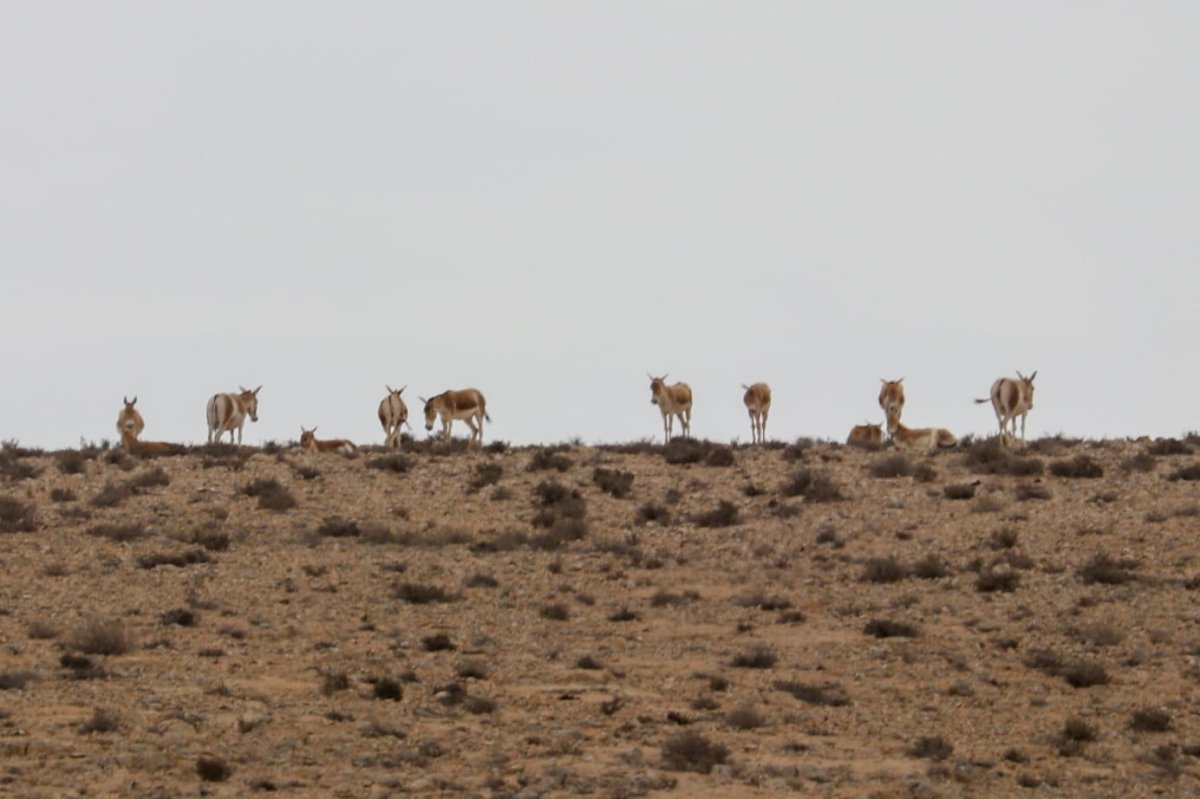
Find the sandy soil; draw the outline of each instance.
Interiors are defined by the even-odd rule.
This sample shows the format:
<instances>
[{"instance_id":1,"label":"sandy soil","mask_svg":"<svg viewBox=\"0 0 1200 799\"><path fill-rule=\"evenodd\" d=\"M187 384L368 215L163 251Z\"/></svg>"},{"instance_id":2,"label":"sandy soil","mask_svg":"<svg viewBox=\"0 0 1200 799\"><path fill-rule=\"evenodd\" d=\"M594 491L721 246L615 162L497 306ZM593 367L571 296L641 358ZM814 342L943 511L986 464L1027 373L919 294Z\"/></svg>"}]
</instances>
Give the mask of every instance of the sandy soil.
<instances>
[{"instance_id":1,"label":"sandy soil","mask_svg":"<svg viewBox=\"0 0 1200 799\"><path fill-rule=\"evenodd\" d=\"M832 445L676 448L669 452L647 445L410 454L395 462L378 450L353 457L218 448L147 460L110 453L4 453L0 481L0 752L0 794L19 796L243 796L269 792L297 796L725 796L934 797L1198 795L1200 498L1195 481L1167 479L1200 459L1200 442L1046 440L1013 461L975 444L976 466L963 451L907 455Z\"/></svg>"}]
</instances>

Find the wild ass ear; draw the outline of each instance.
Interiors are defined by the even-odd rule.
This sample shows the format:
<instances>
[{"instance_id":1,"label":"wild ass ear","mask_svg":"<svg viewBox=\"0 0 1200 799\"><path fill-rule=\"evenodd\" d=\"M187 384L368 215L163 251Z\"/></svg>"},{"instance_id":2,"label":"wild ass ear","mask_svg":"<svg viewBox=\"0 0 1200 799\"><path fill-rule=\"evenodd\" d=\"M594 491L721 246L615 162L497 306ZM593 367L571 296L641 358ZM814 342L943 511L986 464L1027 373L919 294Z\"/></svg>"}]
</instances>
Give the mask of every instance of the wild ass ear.
<instances>
[{"instance_id":1,"label":"wild ass ear","mask_svg":"<svg viewBox=\"0 0 1200 799\"><path fill-rule=\"evenodd\" d=\"M129 401L127 397L123 396L123 404L128 406L129 405L130 405Z\"/></svg>"},{"instance_id":2,"label":"wild ass ear","mask_svg":"<svg viewBox=\"0 0 1200 799\"><path fill-rule=\"evenodd\" d=\"M421 403L425 404L429 403L427 399L423 397L418 395L418 399Z\"/></svg>"},{"instance_id":3,"label":"wild ass ear","mask_svg":"<svg viewBox=\"0 0 1200 799\"><path fill-rule=\"evenodd\" d=\"M1036 370L1029 376L1028 380L1032 383L1037 374L1037 370ZM136 397L135 400L136 402Z\"/></svg>"},{"instance_id":4,"label":"wild ass ear","mask_svg":"<svg viewBox=\"0 0 1200 799\"><path fill-rule=\"evenodd\" d=\"M395 393L393 389L391 389L390 385L386 384L385 383L385 387L389 395Z\"/></svg>"},{"instance_id":5,"label":"wild ass ear","mask_svg":"<svg viewBox=\"0 0 1200 799\"><path fill-rule=\"evenodd\" d=\"M138 399L136 395L133 399L129 404L132 406L132 405L136 405Z\"/></svg>"},{"instance_id":6,"label":"wild ass ear","mask_svg":"<svg viewBox=\"0 0 1200 799\"><path fill-rule=\"evenodd\" d=\"M261 383L260 386L253 390L251 393L256 396L258 394L262 387Z\"/></svg>"},{"instance_id":7,"label":"wild ass ear","mask_svg":"<svg viewBox=\"0 0 1200 799\"><path fill-rule=\"evenodd\" d=\"M651 373L647 372L646 374L649 379L651 379L651 381L655 380L655 378Z\"/></svg>"},{"instance_id":8,"label":"wild ass ear","mask_svg":"<svg viewBox=\"0 0 1200 799\"><path fill-rule=\"evenodd\" d=\"M401 393L405 390L407 386L406 385L402 387L402 388L395 392L398 395L403 394Z\"/></svg>"}]
</instances>

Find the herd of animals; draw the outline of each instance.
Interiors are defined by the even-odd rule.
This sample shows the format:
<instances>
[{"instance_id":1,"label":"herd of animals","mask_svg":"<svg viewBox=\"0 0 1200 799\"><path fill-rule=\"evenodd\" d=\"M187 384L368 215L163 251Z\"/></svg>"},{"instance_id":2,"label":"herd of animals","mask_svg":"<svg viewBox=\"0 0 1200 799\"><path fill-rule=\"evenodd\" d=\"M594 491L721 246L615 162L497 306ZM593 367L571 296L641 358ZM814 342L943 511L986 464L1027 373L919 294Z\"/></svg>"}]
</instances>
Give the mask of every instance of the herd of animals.
<instances>
[{"instance_id":1,"label":"herd of animals","mask_svg":"<svg viewBox=\"0 0 1200 799\"><path fill-rule=\"evenodd\" d=\"M483 394L478 389L447 390L428 399L422 398L426 430L431 432L440 417L443 441L450 441L452 422L462 419L471 430L471 445L481 445L484 420L491 421ZM957 446L957 437L946 428L909 428L900 422L906 399L902 379L882 381L878 402L885 415L887 436L898 446L921 447L931 450ZM1017 419L1021 421L1020 440L1024 444L1026 415L1033 407L1035 370L1031 375L996 379L989 396L1000 427L1000 444L1005 445L1017 437ZM220 443L226 432L231 443L241 444L243 428L247 417L256 423L260 386L252 390L240 388L238 393L217 393L207 402L208 443ZM683 437L690 436L692 389L685 383L666 384L666 375L659 377L650 376L651 403L657 405L662 417L665 442L674 436L674 419L678 419ZM124 448L145 455L169 453L178 449L178 445L140 439L145 423L133 400L125 399L116 423ZM385 434L385 447L401 449L401 428L408 424L408 408L401 395L406 387L396 390L387 385L388 393L378 405L378 417ZM772 399L770 385L760 382L744 386L743 400L750 416L753 443L763 443ZM315 429L301 427L300 448L313 452L355 452L357 445L345 439L317 439ZM859 446L879 445L884 441L884 425L867 423L852 427L846 443ZM975 400L976 404L990 401L988 397Z\"/></svg>"}]
</instances>

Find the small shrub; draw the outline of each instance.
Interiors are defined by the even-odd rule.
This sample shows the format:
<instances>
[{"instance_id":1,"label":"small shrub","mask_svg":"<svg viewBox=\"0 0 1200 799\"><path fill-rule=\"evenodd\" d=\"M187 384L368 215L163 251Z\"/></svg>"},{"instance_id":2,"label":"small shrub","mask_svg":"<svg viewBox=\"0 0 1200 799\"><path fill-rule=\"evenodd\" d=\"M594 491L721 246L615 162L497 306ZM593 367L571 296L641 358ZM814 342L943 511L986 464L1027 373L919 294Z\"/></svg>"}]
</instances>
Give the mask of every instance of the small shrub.
<instances>
[{"instance_id":1,"label":"small shrub","mask_svg":"<svg viewBox=\"0 0 1200 799\"><path fill-rule=\"evenodd\" d=\"M125 524L112 524L106 523L93 526L86 532L90 535L103 538L117 542L127 542L144 538L150 535L142 525L133 523Z\"/></svg>"},{"instance_id":2,"label":"small shrub","mask_svg":"<svg viewBox=\"0 0 1200 799\"><path fill-rule=\"evenodd\" d=\"M120 620L94 617L85 621L74 631L69 643L69 647L85 654L102 655L120 655L129 652L134 645Z\"/></svg>"},{"instance_id":3,"label":"small shrub","mask_svg":"<svg viewBox=\"0 0 1200 799\"><path fill-rule=\"evenodd\" d=\"M568 609L564 604L558 603L544 606L540 609L539 613L542 618L558 621L566 621L571 617Z\"/></svg>"},{"instance_id":4,"label":"small shrub","mask_svg":"<svg viewBox=\"0 0 1200 799\"><path fill-rule=\"evenodd\" d=\"M739 706L726 715L726 724L738 730L748 730L757 729L766 726L767 720L753 706L747 704Z\"/></svg>"},{"instance_id":5,"label":"small shrub","mask_svg":"<svg viewBox=\"0 0 1200 799\"><path fill-rule=\"evenodd\" d=\"M192 565L212 562L213 558L202 548L191 548L180 552L170 553L154 553L138 557L137 562L141 569L152 569L166 565L182 568Z\"/></svg>"},{"instance_id":6,"label":"small shrub","mask_svg":"<svg viewBox=\"0 0 1200 799\"><path fill-rule=\"evenodd\" d=\"M1010 527L1005 527L994 531L989 539L989 545L993 550L1010 549L1017 545L1019 538L1017 531Z\"/></svg>"},{"instance_id":7,"label":"small shrub","mask_svg":"<svg viewBox=\"0 0 1200 799\"><path fill-rule=\"evenodd\" d=\"M740 515L736 506L727 500L721 500L715 509L698 515L694 517L694 522L702 527L711 528L732 526L740 523Z\"/></svg>"},{"instance_id":8,"label":"small shrub","mask_svg":"<svg viewBox=\"0 0 1200 799\"><path fill-rule=\"evenodd\" d=\"M1186 455L1192 454L1193 448L1183 441L1173 438L1160 438L1146 448L1145 453L1150 456L1163 456Z\"/></svg>"},{"instance_id":9,"label":"small shrub","mask_svg":"<svg viewBox=\"0 0 1200 799\"><path fill-rule=\"evenodd\" d=\"M1022 483L1017 485L1015 492L1019 501L1040 500L1047 500L1051 498L1051 492L1043 485L1035 483Z\"/></svg>"},{"instance_id":10,"label":"small shrub","mask_svg":"<svg viewBox=\"0 0 1200 799\"><path fill-rule=\"evenodd\" d=\"M640 615L633 611L627 608L622 608L609 616L608 619L611 622L623 622L636 621L640 619Z\"/></svg>"},{"instance_id":11,"label":"small shrub","mask_svg":"<svg viewBox=\"0 0 1200 799\"><path fill-rule=\"evenodd\" d=\"M322 675L322 680L321 693L325 696L331 696L337 692L350 689L350 680L348 675L344 672L327 672Z\"/></svg>"},{"instance_id":12,"label":"small shrub","mask_svg":"<svg viewBox=\"0 0 1200 799\"><path fill-rule=\"evenodd\" d=\"M964 451L963 463L973 474L984 474L1018 476L1035 476L1043 473L1044 465L1039 459L1014 455L1001 445L998 436L976 442L963 442L961 447Z\"/></svg>"},{"instance_id":13,"label":"small shrub","mask_svg":"<svg viewBox=\"0 0 1200 799\"><path fill-rule=\"evenodd\" d=\"M422 644L425 650L429 652L452 651L456 648L447 634L442 633L422 637Z\"/></svg>"},{"instance_id":14,"label":"small shrub","mask_svg":"<svg viewBox=\"0 0 1200 799\"><path fill-rule=\"evenodd\" d=\"M399 453L396 453L374 458L365 463L366 468L397 474L406 474L411 470L414 464L413 459L406 455Z\"/></svg>"},{"instance_id":15,"label":"small shrub","mask_svg":"<svg viewBox=\"0 0 1200 799\"><path fill-rule=\"evenodd\" d=\"M574 461L557 449L546 447L537 450L531 458L527 467L528 471L543 471L554 470L561 473L567 471L574 465Z\"/></svg>"},{"instance_id":16,"label":"small shrub","mask_svg":"<svg viewBox=\"0 0 1200 799\"><path fill-rule=\"evenodd\" d=\"M950 575L950 569L940 557L934 554L930 554L915 563L912 567L911 572L913 576L919 579L939 579Z\"/></svg>"},{"instance_id":17,"label":"small shrub","mask_svg":"<svg viewBox=\"0 0 1200 799\"><path fill-rule=\"evenodd\" d=\"M497 706L496 701L488 698L473 696L469 696L462 702L462 707L468 712L475 715L488 714L494 712Z\"/></svg>"},{"instance_id":18,"label":"small shrub","mask_svg":"<svg viewBox=\"0 0 1200 799\"><path fill-rule=\"evenodd\" d=\"M768 596L759 590L749 594L740 596L734 599L735 604L743 608L757 608L768 612L772 611L785 610L791 608L792 604L788 599L780 596Z\"/></svg>"},{"instance_id":19,"label":"small shrub","mask_svg":"<svg viewBox=\"0 0 1200 799\"><path fill-rule=\"evenodd\" d=\"M477 464L473 472L472 478L468 484L468 492L475 493L488 486L497 484L501 478L503 473L503 469L501 465L497 463L487 462Z\"/></svg>"},{"instance_id":20,"label":"small shrub","mask_svg":"<svg viewBox=\"0 0 1200 799\"><path fill-rule=\"evenodd\" d=\"M75 492L69 489L57 487L50 490L50 497L51 501L57 503L71 502L76 500L77 496Z\"/></svg>"},{"instance_id":21,"label":"small shrub","mask_svg":"<svg viewBox=\"0 0 1200 799\"><path fill-rule=\"evenodd\" d=\"M33 532L37 527L34 506L12 497L0 497L0 533Z\"/></svg>"},{"instance_id":22,"label":"small shrub","mask_svg":"<svg viewBox=\"0 0 1200 799\"><path fill-rule=\"evenodd\" d=\"M373 697L378 700L393 701L400 701L403 697L403 691L399 682L389 678L383 678L375 680L372 691Z\"/></svg>"},{"instance_id":23,"label":"small shrub","mask_svg":"<svg viewBox=\"0 0 1200 799\"><path fill-rule=\"evenodd\" d=\"M104 710L97 708L90 719L82 724L79 730L81 734L102 733L107 733L117 731L120 727L120 723L119 719L116 715Z\"/></svg>"},{"instance_id":24,"label":"small shrub","mask_svg":"<svg viewBox=\"0 0 1200 799\"><path fill-rule=\"evenodd\" d=\"M1124 639L1124 634L1111 624L1101 622L1093 624L1085 625L1071 630L1071 634L1082 643L1094 646L1101 646L1105 647L1117 645Z\"/></svg>"},{"instance_id":25,"label":"small shrub","mask_svg":"<svg viewBox=\"0 0 1200 799\"><path fill-rule=\"evenodd\" d=\"M946 760L953 752L954 746L940 736L922 736L916 740L908 750L909 756L939 761Z\"/></svg>"},{"instance_id":26,"label":"small shrub","mask_svg":"<svg viewBox=\"0 0 1200 799\"><path fill-rule=\"evenodd\" d=\"M1172 482L1183 481L1200 481L1200 464L1195 464L1178 469L1168 475L1167 479Z\"/></svg>"},{"instance_id":27,"label":"small shrub","mask_svg":"<svg viewBox=\"0 0 1200 799\"><path fill-rule=\"evenodd\" d=\"M645 503L638 509L637 518L637 524L644 524L653 522L660 526L668 526L671 522L671 513L664 505L653 503Z\"/></svg>"},{"instance_id":28,"label":"small shrub","mask_svg":"<svg viewBox=\"0 0 1200 799\"><path fill-rule=\"evenodd\" d=\"M408 582L402 582L394 587L392 593L395 598L414 604L448 603L458 601L459 596L448 592L436 585L419 584Z\"/></svg>"},{"instance_id":29,"label":"small shrub","mask_svg":"<svg viewBox=\"0 0 1200 799\"><path fill-rule=\"evenodd\" d=\"M493 588L498 587L498 581L490 575L479 572L477 572L465 581L465 586L469 588Z\"/></svg>"},{"instance_id":30,"label":"small shrub","mask_svg":"<svg viewBox=\"0 0 1200 799\"><path fill-rule=\"evenodd\" d=\"M224 759L209 755L202 755L197 759L196 770L199 777L205 782L220 782L228 780L232 773L232 769Z\"/></svg>"},{"instance_id":31,"label":"small shrub","mask_svg":"<svg viewBox=\"0 0 1200 799\"><path fill-rule=\"evenodd\" d=\"M975 494L977 483L961 483L959 484L949 484L943 487L943 493L946 498L952 500L968 500L973 498Z\"/></svg>"},{"instance_id":32,"label":"small shrub","mask_svg":"<svg viewBox=\"0 0 1200 799\"><path fill-rule=\"evenodd\" d=\"M604 667L601 662L589 655L580 658L576 661L575 666L576 668L586 670L602 670Z\"/></svg>"},{"instance_id":33,"label":"small shrub","mask_svg":"<svg viewBox=\"0 0 1200 799\"><path fill-rule=\"evenodd\" d=\"M704 465L710 467L717 467L721 468L734 466L736 462L735 457L731 448L724 446L713 446L704 459Z\"/></svg>"},{"instance_id":34,"label":"small shrub","mask_svg":"<svg viewBox=\"0 0 1200 799\"><path fill-rule=\"evenodd\" d=\"M875 583L896 583L908 577L908 569L901 564L893 555L885 558L869 558L864 565L864 569L859 581Z\"/></svg>"},{"instance_id":35,"label":"small shrub","mask_svg":"<svg viewBox=\"0 0 1200 799\"><path fill-rule=\"evenodd\" d=\"M747 651L735 655L731 662L732 667L751 669L769 669L774 667L778 659L776 653L766 646L758 645Z\"/></svg>"},{"instance_id":36,"label":"small shrub","mask_svg":"<svg viewBox=\"0 0 1200 799\"><path fill-rule=\"evenodd\" d=\"M15 482L38 477L41 473L41 469L17 459L10 457L0 457L0 473L12 481Z\"/></svg>"},{"instance_id":37,"label":"small shrub","mask_svg":"<svg viewBox=\"0 0 1200 799\"><path fill-rule=\"evenodd\" d=\"M280 512L295 508L298 503L288 488L275 479L259 478L243 487L242 493L251 497L257 497L259 508Z\"/></svg>"},{"instance_id":38,"label":"small shrub","mask_svg":"<svg viewBox=\"0 0 1200 799\"><path fill-rule=\"evenodd\" d=\"M456 668L456 675L461 679L471 679L482 680L487 678L490 672L487 666L484 662L477 660L468 660L460 663Z\"/></svg>"},{"instance_id":39,"label":"small shrub","mask_svg":"<svg viewBox=\"0 0 1200 799\"><path fill-rule=\"evenodd\" d=\"M337 517L328 517L321 526L317 528L317 534L324 537L340 538L355 537L361 535L361 530L357 522Z\"/></svg>"},{"instance_id":40,"label":"small shrub","mask_svg":"<svg viewBox=\"0 0 1200 799\"><path fill-rule=\"evenodd\" d=\"M634 475L630 472L597 467L593 473L593 483L603 491L618 499L625 498L630 494L634 480Z\"/></svg>"},{"instance_id":41,"label":"small shrub","mask_svg":"<svg viewBox=\"0 0 1200 799\"><path fill-rule=\"evenodd\" d=\"M844 687L836 683L827 683L819 685L802 683L793 681L775 681L772 686L777 690L785 692L797 699L808 704L821 706L840 707L849 705L849 699Z\"/></svg>"},{"instance_id":42,"label":"small shrub","mask_svg":"<svg viewBox=\"0 0 1200 799\"><path fill-rule=\"evenodd\" d=\"M901 453L897 453L875 461L868 467L871 475L877 478L893 478L911 476L915 470L907 456Z\"/></svg>"},{"instance_id":43,"label":"small shrub","mask_svg":"<svg viewBox=\"0 0 1200 799\"><path fill-rule=\"evenodd\" d=\"M1144 453L1140 453L1131 457L1122 460L1119 465L1120 470L1126 474L1135 473L1146 473L1153 472L1157 465L1157 459L1152 454Z\"/></svg>"},{"instance_id":44,"label":"small shrub","mask_svg":"<svg viewBox=\"0 0 1200 799\"><path fill-rule=\"evenodd\" d=\"M1136 576L1131 570L1137 566L1136 561L1124 560L1115 560L1105 553L1101 553L1096 555L1086 564L1078 570L1079 577L1085 585L1095 584L1114 585L1120 585L1136 580Z\"/></svg>"},{"instance_id":45,"label":"small shrub","mask_svg":"<svg viewBox=\"0 0 1200 799\"><path fill-rule=\"evenodd\" d=\"M873 619L864 626L864 633L879 638L903 637L911 638L918 636L918 629L913 625L908 623L882 619Z\"/></svg>"},{"instance_id":46,"label":"small shrub","mask_svg":"<svg viewBox=\"0 0 1200 799\"><path fill-rule=\"evenodd\" d=\"M26 670L12 670L10 671L0 671L0 691L15 690L23 690L29 683L38 679L37 673Z\"/></svg>"},{"instance_id":47,"label":"small shrub","mask_svg":"<svg viewBox=\"0 0 1200 799\"><path fill-rule=\"evenodd\" d=\"M34 640L49 640L57 638L59 634L58 628L50 622L42 620L36 620L30 622L27 627L27 633L29 637Z\"/></svg>"},{"instance_id":48,"label":"small shrub","mask_svg":"<svg viewBox=\"0 0 1200 799\"><path fill-rule=\"evenodd\" d=\"M982 593L1011 593L1017 588L1020 582L1020 573L1009 569L991 568L980 570L976 580L976 590Z\"/></svg>"},{"instance_id":49,"label":"small shrub","mask_svg":"<svg viewBox=\"0 0 1200 799\"><path fill-rule=\"evenodd\" d=\"M91 503L94 507L107 508L117 507L132 495L130 489L124 484L113 483L108 483L92 498Z\"/></svg>"},{"instance_id":50,"label":"small shrub","mask_svg":"<svg viewBox=\"0 0 1200 799\"><path fill-rule=\"evenodd\" d=\"M198 615L192 610L185 608L179 608L163 612L160 616L160 622L165 626L176 625L186 627L192 627L197 625L199 620Z\"/></svg>"},{"instance_id":51,"label":"small shrub","mask_svg":"<svg viewBox=\"0 0 1200 799\"><path fill-rule=\"evenodd\" d=\"M1107 684L1110 680L1105 667L1097 661L1078 660L1073 662L1065 667L1062 672L1062 676L1072 687L1081 688Z\"/></svg>"},{"instance_id":52,"label":"small shrub","mask_svg":"<svg viewBox=\"0 0 1200 799\"><path fill-rule=\"evenodd\" d=\"M66 450L57 454L56 461L57 465L60 471L64 474L72 475L85 473L86 468L87 458L80 452L76 450Z\"/></svg>"},{"instance_id":53,"label":"small shrub","mask_svg":"<svg viewBox=\"0 0 1200 799\"><path fill-rule=\"evenodd\" d=\"M1051 463L1050 472L1057 477L1072 478L1093 479L1102 477L1104 473L1103 467L1091 457L1086 455L1080 455L1068 460L1058 460Z\"/></svg>"},{"instance_id":54,"label":"small shrub","mask_svg":"<svg viewBox=\"0 0 1200 799\"><path fill-rule=\"evenodd\" d=\"M170 486L170 478L164 469L158 467L143 472L126 481L125 486L132 494L140 494L152 488Z\"/></svg>"},{"instance_id":55,"label":"small shrub","mask_svg":"<svg viewBox=\"0 0 1200 799\"><path fill-rule=\"evenodd\" d=\"M1139 709L1133 713L1129 725L1132 730L1139 732L1166 732L1172 727L1172 719L1169 713L1160 709Z\"/></svg>"},{"instance_id":56,"label":"small shrub","mask_svg":"<svg viewBox=\"0 0 1200 799\"><path fill-rule=\"evenodd\" d=\"M662 757L663 767L672 771L684 771L705 774L711 773L713 767L725 762L729 754L727 747L714 743L699 733L691 730L686 730L667 739L662 746Z\"/></svg>"},{"instance_id":57,"label":"small shrub","mask_svg":"<svg viewBox=\"0 0 1200 799\"><path fill-rule=\"evenodd\" d=\"M678 437L670 440L662 449L664 460L670 465L685 465L702 463L708 453L708 448L705 443L691 438Z\"/></svg>"}]
</instances>

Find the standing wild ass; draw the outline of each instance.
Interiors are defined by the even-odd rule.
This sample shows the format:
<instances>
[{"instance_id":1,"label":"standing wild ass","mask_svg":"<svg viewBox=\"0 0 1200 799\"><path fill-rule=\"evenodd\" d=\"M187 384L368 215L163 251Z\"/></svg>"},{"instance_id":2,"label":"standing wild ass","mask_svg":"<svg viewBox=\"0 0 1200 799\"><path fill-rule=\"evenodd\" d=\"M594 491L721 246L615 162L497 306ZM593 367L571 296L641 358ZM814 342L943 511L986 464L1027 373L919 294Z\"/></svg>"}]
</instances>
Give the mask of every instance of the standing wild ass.
<instances>
[{"instance_id":1,"label":"standing wild ass","mask_svg":"<svg viewBox=\"0 0 1200 799\"><path fill-rule=\"evenodd\" d=\"M424 404L425 430L432 431L435 419L440 417L442 426L442 437L444 442L449 442L451 437L451 427L454 420L464 420L471 430L470 443L481 444L483 433L483 420L492 421L486 411L486 400L479 390L472 388L460 390L448 390L429 399L419 398Z\"/></svg>"},{"instance_id":2,"label":"standing wild ass","mask_svg":"<svg viewBox=\"0 0 1200 799\"><path fill-rule=\"evenodd\" d=\"M242 432L246 416L253 422L257 422L258 394L262 386L251 391L239 386L240 394L222 393L214 395L207 403L208 443L219 443L223 434L229 431L231 444L236 430L238 445L242 443Z\"/></svg>"},{"instance_id":3,"label":"standing wild ass","mask_svg":"<svg viewBox=\"0 0 1200 799\"><path fill-rule=\"evenodd\" d=\"M685 437L690 436L690 423L692 408L692 391L686 383L677 383L668 387L665 382L667 375L656 377L647 373L651 380L652 404L658 404L663 420L665 442L669 442L673 433L673 418L678 416L682 429L681 434Z\"/></svg>"},{"instance_id":4,"label":"standing wild ass","mask_svg":"<svg viewBox=\"0 0 1200 799\"><path fill-rule=\"evenodd\" d=\"M771 390L767 383L759 382L748 386L742 383L742 387L746 390L743 399L744 403L747 408L752 426L752 443L763 443L765 439L765 429L772 400Z\"/></svg>"},{"instance_id":5,"label":"standing wild ass","mask_svg":"<svg viewBox=\"0 0 1200 799\"><path fill-rule=\"evenodd\" d=\"M380 403L378 409L378 417L386 435L385 446L401 449L401 427L407 423L408 415L408 409L401 396L406 387L394 391L390 386L386 386L388 394Z\"/></svg>"},{"instance_id":6,"label":"standing wild ass","mask_svg":"<svg viewBox=\"0 0 1200 799\"><path fill-rule=\"evenodd\" d=\"M999 378L992 384L990 399L999 422L1001 446L1005 445L1008 438L1007 428L1011 422L1012 437L1016 437L1016 420L1019 415L1021 422L1021 431L1020 438L1023 446L1025 442L1025 424L1027 414L1033 407L1034 386L1033 382L1037 373L1036 369L1028 378L1017 372L1017 378ZM974 399L978 405L990 401L985 399Z\"/></svg>"}]
</instances>

